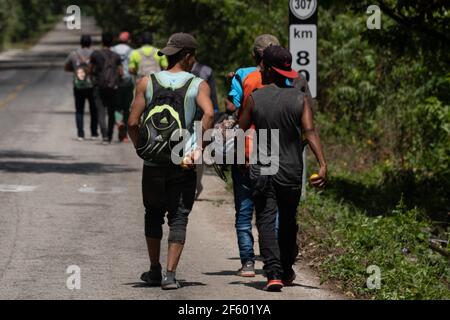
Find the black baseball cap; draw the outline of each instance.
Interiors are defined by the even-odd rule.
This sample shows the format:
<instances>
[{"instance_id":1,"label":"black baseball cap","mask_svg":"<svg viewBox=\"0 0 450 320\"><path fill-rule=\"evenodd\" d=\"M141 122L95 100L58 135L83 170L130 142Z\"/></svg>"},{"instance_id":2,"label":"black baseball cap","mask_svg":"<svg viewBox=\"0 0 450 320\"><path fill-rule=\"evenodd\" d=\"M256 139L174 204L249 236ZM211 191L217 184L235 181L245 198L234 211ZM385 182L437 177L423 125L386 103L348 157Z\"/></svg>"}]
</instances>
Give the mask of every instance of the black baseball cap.
<instances>
[{"instance_id":1,"label":"black baseball cap","mask_svg":"<svg viewBox=\"0 0 450 320\"><path fill-rule=\"evenodd\" d=\"M270 67L275 71L281 75L287 78L292 79L298 78L298 72L292 69L292 56L288 49L281 46L270 46L265 49L263 53L263 61L265 66Z\"/></svg>"},{"instance_id":2,"label":"black baseball cap","mask_svg":"<svg viewBox=\"0 0 450 320\"><path fill-rule=\"evenodd\" d=\"M192 35L185 33L177 33L172 35L169 39L165 48L161 49L158 53L159 56L165 55L167 56L171 56L179 52L184 49L196 49L198 45L197 41Z\"/></svg>"}]
</instances>

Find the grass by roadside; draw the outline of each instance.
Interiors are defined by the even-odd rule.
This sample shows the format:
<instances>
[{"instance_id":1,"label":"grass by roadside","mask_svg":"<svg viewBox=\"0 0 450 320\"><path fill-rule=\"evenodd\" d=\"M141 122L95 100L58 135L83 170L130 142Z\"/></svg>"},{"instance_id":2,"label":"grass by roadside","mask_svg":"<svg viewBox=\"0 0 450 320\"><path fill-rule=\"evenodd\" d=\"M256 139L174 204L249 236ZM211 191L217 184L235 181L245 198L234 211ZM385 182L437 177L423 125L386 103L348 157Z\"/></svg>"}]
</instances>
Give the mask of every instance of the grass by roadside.
<instances>
[{"instance_id":1,"label":"grass by roadside","mask_svg":"<svg viewBox=\"0 0 450 320\"><path fill-rule=\"evenodd\" d=\"M437 238L447 241L447 245L439 245L442 252L450 252L450 233L446 226L431 220L422 208L408 209L402 193L391 189L392 194L388 195L378 192L388 187L380 177L382 171L373 167L370 171L353 176L345 172L337 173L331 172L329 185L325 191L318 192L308 186L306 199L300 203L298 220L300 225L300 248L302 259L318 272L322 281L331 283L349 297L361 299L396 299L400 300L419 299L450 299L450 259L431 249L428 240ZM367 279L375 273L367 269L372 266L378 267L381 273L380 289L368 289ZM228 181L227 188L228 192L233 192L231 173L227 172ZM399 199L396 205L393 199Z\"/></svg>"},{"instance_id":2,"label":"grass by roadside","mask_svg":"<svg viewBox=\"0 0 450 320\"><path fill-rule=\"evenodd\" d=\"M429 248L429 240L436 237L436 226L418 207L409 211L401 194L391 195L400 199L397 205L388 212L382 197L378 199L378 211L367 212L359 203L348 201L352 196L353 189L341 189L343 180L349 185L357 185L361 188L376 180L373 171L353 177L343 174L332 174L329 187L326 191L320 192L309 189L307 199L301 203L299 214L301 246L302 255L320 274L323 281L331 281L348 296L366 299L450 299L450 260ZM381 272L381 288L372 290L367 287L367 279L374 273L367 270L371 266L377 266ZM376 195L365 195L360 192L361 202L366 201L372 209L376 207L374 203L370 203ZM447 241L447 246L441 248L444 252L449 250L449 232L440 230L439 237Z\"/></svg>"}]
</instances>

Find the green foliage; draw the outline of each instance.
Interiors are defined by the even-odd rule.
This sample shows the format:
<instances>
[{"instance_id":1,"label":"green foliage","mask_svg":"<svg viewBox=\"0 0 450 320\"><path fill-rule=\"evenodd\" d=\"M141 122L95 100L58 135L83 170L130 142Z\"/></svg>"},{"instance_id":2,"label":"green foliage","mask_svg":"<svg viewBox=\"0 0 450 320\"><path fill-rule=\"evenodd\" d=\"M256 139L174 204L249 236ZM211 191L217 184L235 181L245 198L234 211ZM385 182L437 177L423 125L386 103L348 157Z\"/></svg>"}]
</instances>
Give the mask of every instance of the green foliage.
<instances>
[{"instance_id":1,"label":"green foliage","mask_svg":"<svg viewBox=\"0 0 450 320\"><path fill-rule=\"evenodd\" d=\"M449 41L445 41L449 18L447 8L439 1L403 1L396 4L392 1L377 1L384 10L382 18L382 30L367 30L364 12L367 7L366 3L345 4L339 1L327 4L319 15L319 30L328 30L320 34L319 51L319 112L316 116L330 161L339 171L360 172L381 168L380 183L372 184L366 191L379 194L375 203L385 210L391 210L394 203L391 198L404 192L407 205L411 209L418 205L431 216L448 220L450 179L450 112L450 86L448 70ZM361 189L355 188L355 198L362 195Z\"/></svg>"},{"instance_id":2,"label":"green foliage","mask_svg":"<svg viewBox=\"0 0 450 320\"><path fill-rule=\"evenodd\" d=\"M42 31L42 27L48 23L54 21L55 15L62 12L62 6L63 0L2 0L0 3L0 49L6 44L26 40L37 35Z\"/></svg>"},{"instance_id":3,"label":"green foliage","mask_svg":"<svg viewBox=\"0 0 450 320\"><path fill-rule=\"evenodd\" d=\"M155 31L156 43L161 46L173 32L188 32L194 34L199 42L199 58L205 63L212 66L217 72L222 75L239 67L253 64L251 53L254 38L263 33L271 33L279 37L282 42L287 46L288 6L281 1L265 0L174 0L170 1L164 0L147 1L143 0L113 0L106 3L95 1L85 1L94 7L99 23L106 29L116 32L126 29L136 35L145 30ZM121 15L113 14L117 11L121 11Z\"/></svg>"},{"instance_id":4,"label":"green foliage","mask_svg":"<svg viewBox=\"0 0 450 320\"><path fill-rule=\"evenodd\" d=\"M417 132L413 139L411 152L408 153L409 162L421 169L426 171L430 174L437 173L444 176L450 176L450 170L449 166L450 160L450 105L445 105L435 97L430 97L423 103L413 110L413 118L415 121L415 129Z\"/></svg>"}]
</instances>

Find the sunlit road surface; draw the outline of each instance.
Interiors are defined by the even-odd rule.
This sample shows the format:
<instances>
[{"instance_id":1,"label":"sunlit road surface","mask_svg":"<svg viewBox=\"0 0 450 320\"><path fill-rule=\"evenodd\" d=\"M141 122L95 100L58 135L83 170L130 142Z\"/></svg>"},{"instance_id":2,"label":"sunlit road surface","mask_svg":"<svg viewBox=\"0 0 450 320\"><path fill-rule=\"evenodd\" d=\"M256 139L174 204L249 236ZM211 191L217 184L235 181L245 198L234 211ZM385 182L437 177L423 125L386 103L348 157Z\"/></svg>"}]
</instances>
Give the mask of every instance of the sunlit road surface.
<instances>
[{"instance_id":1,"label":"sunlit road surface","mask_svg":"<svg viewBox=\"0 0 450 320\"><path fill-rule=\"evenodd\" d=\"M63 60L69 51L77 46L81 32L100 34L91 20L83 20L83 31L68 31L62 23L41 39L40 43L27 52L7 52L0 55L0 299L260 299L338 299L343 297L321 285L317 276L300 261L298 265L298 276L295 287L284 289L282 293L267 293L261 290L264 284L261 261L257 263L258 275L255 279L241 279L234 274L240 265L234 227L234 207L231 194L226 192L224 183L210 172L204 179L205 191L191 214L186 247L177 273L184 287L178 291L164 292L158 288L148 288L139 279L141 273L148 270L149 265L144 238L144 214L141 192L141 177L142 163L135 154L130 144L117 144L103 146L98 142L76 142L76 137L71 75L62 71ZM69 266L78 266L81 273L80 290L69 290L67 280L70 275L66 273ZM163 258L165 262L166 243L164 240Z\"/></svg>"}]
</instances>

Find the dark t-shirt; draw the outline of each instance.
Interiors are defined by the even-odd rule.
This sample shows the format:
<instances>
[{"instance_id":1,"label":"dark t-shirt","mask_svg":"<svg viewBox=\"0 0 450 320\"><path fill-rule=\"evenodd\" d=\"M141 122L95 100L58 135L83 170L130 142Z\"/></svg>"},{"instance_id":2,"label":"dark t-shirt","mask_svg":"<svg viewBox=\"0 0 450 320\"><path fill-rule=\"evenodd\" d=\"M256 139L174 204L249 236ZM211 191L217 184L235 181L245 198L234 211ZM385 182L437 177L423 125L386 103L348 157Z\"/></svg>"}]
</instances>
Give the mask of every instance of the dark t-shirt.
<instances>
[{"instance_id":1,"label":"dark t-shirt","mask_svg":"<svg viewBox=\"0 0 450 320\"><path fill-rule=\"evenodd\" d=\"M99 50L95 50L92 54L90 59L90 63L94 66L92 76L94 84L98 84L99 75L100 75L103 70L103 69L105 62L105 56L107 55L111 55L113 60L114 60L114 64L117 68L117 70L122 65L121 58L118 54L109 49L103 49Z\"/></svg>"},{"instance_id":2,"label":"dark t-shirt","mask_svg":"<svg viewBox=\"0 0 450 320\"><path fill-rule=\"evenodd\" d=\"M206 81L210 87L211 91L211 99L213 103L214 110L216 113L219 112L219 106L218 102L216 86L213 71L209 66L203 65L197 62L196 62L193 67L191 71L191 73L200 78Z\"/></svg>"},{"instance_id":3,"label":"dark t-shirt","mask_svg":"<svg viewBox=\"0 0 450 320\"><path fill-rule=\"evenodd\" d=\"M302 135L301 122L303 110L303 103L305 94L296 88L280 88L273 85L270 85L256 91L252 95L255 104L252 113L252 120L256 127L259 154L258 158L259 166L252 166L251 175L259 175L260 164L265 165L264 157L272 160L272 166L278 164L279 168L277 172L273 175L273 180L282 186L295 187L301 186L302 182L303 163L302 154L303 149L302 144ZM268 143L261 144L265 139L261 140L261 129L266 129ZM271 140L271 133L274 133L273 129L278 129L279 137L279 141ZM279 151L279 157L276 157L276 147ZM267 149L263 148L267 145Z\"/></svg>"}]
</instances>

